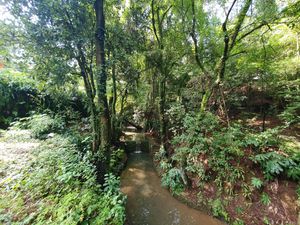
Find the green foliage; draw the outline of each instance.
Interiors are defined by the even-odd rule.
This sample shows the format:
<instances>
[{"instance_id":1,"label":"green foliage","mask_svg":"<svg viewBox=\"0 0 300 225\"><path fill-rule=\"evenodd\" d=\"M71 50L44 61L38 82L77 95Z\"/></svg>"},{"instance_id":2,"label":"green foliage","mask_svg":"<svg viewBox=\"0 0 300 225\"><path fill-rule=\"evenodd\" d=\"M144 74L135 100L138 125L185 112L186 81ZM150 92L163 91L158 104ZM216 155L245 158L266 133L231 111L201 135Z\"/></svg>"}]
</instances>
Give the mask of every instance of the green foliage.
<instances>
[{"instance_id":1,"label":"green foliage","mask_svg":"<svg viewBox=\"0 0 300 225\"><path fill-rule=\"evenodd\" d=\"M220 217L225 219L227 221L229 220L229 216L225 209L224 204L223 204L221 199L218 198L214 200L211 200L209 203L211 207L213 215L216 217Z\"/></svg>"},{"instance_id":2,"label":"green foliage","mask_svg":"<svg viewBox=\"0 0 300 225\"><path fill-rule=\"evenodd\" d=\"M277 176L283 173L285 173L291 178L295 180L299 180L299 168L300 166L298 162L297 164L293 158L282 155L275 152L266 152L268 153L264 153L256 155L251 158L255 163L259 163L263 170L266 178L270 180L274 178L274 176Z\"/></svg>"},{"instance_id":3,"label":"green foliage","mask_svg":"<svg viewBox=\"0 0 300 225\"><path fill-rule=\"evenodd\" d=\"M149 7L149 1L137 1L108 1L105 6L106 28L105 56L107 60L108 98L112 100L109 112L117 111L112 116L112 124L122 124L125 118L129 121L133 119L142 124L144 114L147 120L146 128L160 129L166 122L167 138L173 135L172 146L169 152L160 151L154 156L163 171L163 183L174 191L183 189L187 176L197 176L202 184L213 181L220 189L232 194L236 183L244 182L249 153L254 161L260 165L268 179L283 175L298 181L300 176L300 154L286 155L285 149L279 149L278 129L270 129L261 133L253 133L236 124L227 127L213 114L236 116L240 111L251 111L251 90L263 95L253 106L268 115L284 109L281 116L288 125L296 125L299 121L299 57L296 47L299 31L299 4L295 1L235 1L231 11L229 1L153 1L153 8ZM0 124L7 124L17 117L27 115L37 101L39 106L61 113L63 119L45 115L29 118L27 125L32 131L34 137L43 138L50 132L60 133L65 127L69 127L69 119L87 115L84 102L88 102L91 110L98 99L94 99L98 88L86 91L90 101L76 90L83 90L83 81L79 82L80 77L87 75L84 83L93 87L97 77L95 63L95 15L92 1L70 0L63 3L51 0L14 1L4 0L5 5L16 19L0 28L0 67L12 64L8 58L14 50L16 59L19 54L26 62L24 67L33 67L27 77L31 76L40 81L27 84L24 80L11 82L9 73L0 79ZM72 153L74 143L80 146L81 153L68 154L64 147L52 153L45 150L45 167L35 161L32 168L38 167L40 175L34 170L30 172L36 179L23 180L29 184L16 186L25 188L30 184L41 192L40 196L62 195L49 200L42 206L61 205L61 214L51 216L55 209L44 210L40 220L60 218L58 223L92 223L94 211L79 217L80 205L86 206L85 197L89 203L98 196L91 187L81 188L84 182L89 179L81 177L90 161L90 138L80 138L78 133L64 143ZM249 185L243 183L244 195L250 198L254 188L262 188L262 181L254 177ZM122 149L113 152L110 163L111 172L116 172L123 155ZM199 113L200 105L207 96L206 113ZM223 210L220 202L215 201L216 214L221 215ZM224 24L224 17L214 11L223 8L228 14ZM26 217L24 224L36 220L36 215ZM10 40L20 41L16 46L7 46ZM105 215L113 210L103 205ZM76 191L72 187L68 192L64 189L76 183ZM48 144L58 149L58 145L47 140ZM79 162L86 158L86 164L82 168ZM115 223L101 220L103 215L97 223ZM48 189L41 183L37 181L46 182ZM76 210L68 207L73 203ZM98 209L98 204L90 203ZM43 155L41 150L36 157ZM116 82L112 82L113 73ZM20 202L29 200L20 198ZM62 222L65 217L71 219Z\"/></svg>"},{"instance_id":4,"label":"green foliage","mask_svg":"<svg viewBox=\"0 0 300 225\"><path fill-rule=\"evenodd\" d=\"M167 111L166 113L168 117L169 124L168 125L171 132L172 130L173 135L177 135L181 130L183 125L182 123L183 119L185 116L185 110L183 106L180 104L176 103L172 105L171 106Z\"/></svg>"},{"instance_id":5,"label":"green foliage","mask_svg":"<svg viewBox=\"0 0 300 225\"><path fill-rule=\"evenodd\" d=\"M184 187L182 179L182 171L179 169L175 168L171 168L171 169L167 171L167 172L163 174L162 179L162 185L171 189L173 193L178 194L183 191Z\"/></svg>"},{"instance_id":6,"label":"green foliage","mask_svg":"<svg viewBox=\"0 0 300 225\"><path fill-rule=\"evenodd\" d=\"M52 133L60 133L64 130L65 126L65 122L64 121L61 117L56 115L40 114L36 114L32 116L25 118L20 122L22 123L17 123L14 125L24 128L30 129L31 132L33 137L41 139L46 138L47 134Z\"/></svg>"},{"instance_id":7,"label":"green foliage","mask_svg":"<svg viewBox=\"0 0 300 225\"><path fill-rule=\"evenodd\" d=\"M119 174L124 166L124 165L126 158L126 154L124 150L119 148L117 149L112 151L111 155L110 156L110 171L115 174Z\"/></svg>"},{"instance_id":8,"label":"green foliage","mask_svg":"<svg viewBox=\"0 0 300 225\"><path fill-rule=\"evenodd\" d=\"M6 183L6 188L11 191L0 201L1 208L7 209L2 213L9 216L8 212L14 213L19 216L14 217L13 221L25 224L102 224L112 224L123 225L125 217L125 207L124 209L125 198L119 189L120 181L113 175L106 175L105 183L102 187L96 183L95 166L92 164L93 158L90 152L83 154L79 152L77 148L68 137L64 137L57 135L41 143L35 153L34 159L31 164L27 169L23 170L21 178ZM28 204L30 201L30 208Z\"/></svg>"},{"instance_id":9,"label":"green foliage","mask_svg":"<svg viewBox=\"0 0 300 225\"><path fill-rule=\"evenodd\" d=\"M172 142L175 146L175 150L172 156L172 161L176 162L178 166L184 168L184 171L193 173L200 178L200 182L204 182L208 179L213 179L221 190L223 188L225 183L227 183L228 188L225 189L230 193L232 193L234 184L237 180L244 180L244 170L240 167L234 167L230 161L235 157L239 158L243 156L243 152L242 148L243 144L242 140L244 135L241 130L241 126L234 125L229 128L222 128L218 120L218 118L209 113L196 115L194 116L187 114L184 120L183 125L184 129L182 134L175 136Z\"/></svg>"},{"instance_id":10,"label":"green foliage","mask_svg":"<svg viewBox=\"0 0 300 225\"><path fill-rule=\"evenodd\" d=\"M279 145L280 141L279 135L278 135L281 129L279 128L275 128L273 129L269 129L263 132L257 133L249 133L245 138L244 145L253 147L255 150L260 151L264 150L265 148L277 146Z\"/></svg>"},{"instance_id":11,"label":"green foliage","mask_svg":"<svg viewBox=\"0 0 300 225\"><path fill-rule=\"evenodd\" d=\"M262 180L256 177L252 177L251 182L252 186L258 189L260 189L263 185L263 181L260 181Z\"/></svg>"},{"instance_id":12,"label":"green foliage","mask_svg":"<svg viewBox=\"0 0 300 225\"><path fill-rule=\"evenodd\" d=\"M154 156L154 158L156 161L160 161L166 159L166 155L167 153L164 147L162 146L161 145L159 151L156 152Z\"/></svg>"},{"instance_id":13,"label":"green foliage","mask_svg":"<svg viewBox=\"0 0 300 225\"><path fill-rule=\"evenodd\" d=\"M238 219L236 219L233 223L233 225L244 225L245 224L242 220Z\"/></svg>"},{"instance_id":14,"label":"green foliage","mask_svg":"<svg viewBox=\"0 0 300 225\"><path fill-rule=\"evenodd\" d=\"M1 69L0 72L0 127L7 127L11 122L17 118L28 116L31 111L38 111L50 110L54 112L62 114L66 119L71 120L80 115L83 116L87 116L87 110L84 102L86 100L83 94L77 90L77 87L64 85L64 89L58 89L51 87L43 82L32 79L28 73L23 73L15 71L11 69Z\"/></svg>"},{"instance_id":15,"label":"green foliage","mask_svg":"<svg viewBox=\"0 0 300 225\"><path fill-rule=\"evenodd\" d=\"M293 101L288 104L286 108L280 115L280 116L285 122L288 126L295 124L300 123L300 96L294 96Z\"/></svg>"},{"instance_id":16,"label":"green foliage","mask_svg":"<svg viewBox=\"0 0 300 225\"><path fill-rule=\"evenodd\" d=\"M242 192L243 190L242 194L245 199L251 200L252 197L253 187L250 186L246 184L242 184Z\"/></svg>"},{"instance_id":17,"label":"green foliage","mask_svg":"<svg viewBox=\"0 0 300 225\"><path fill-rule=\"evenodd\" d=\"M262 193L260 201L265 205L269 205L271 202L269 195L265 193Z\"/></svg>"},{"instance_id":18,"label":"green foliage","mask_svg":"<svg viewBox=\"0 0 300 225\"><path fill-rule=\"evenodd\" d=\"M23 117L27 115L29 111L34 109L37 104L36 100L38 92L36 83L31 79L26 76L26 74L14 71L7 69L2 69L0 72L0 100L1 98L0 105L0 127L5 127L11 123L15 117Z\"/></svg>"},{"instance_id":19,"label":"green foliage","mask_svg":"<svg viewBox=\"0 0 300 225\"><path fill-rule=\"evenodd\" d=\"M269 225L271 225L271 223L267 217L265 216L263 219L264 224Z\"/></svg>"},{"instance_id":20,"label":"green foliage","mask_svg":"<svg viewBox=\"0 0 300 225\"><path fill-rule=\"evenodd\" d=\"M273 18L274 20L273 15L279 12L277 7L278 7L275 0L267 0L263 1L256 1L256 5L258 17L260 17L265 21L271 21Z\"/></svg>"}]
</instances>

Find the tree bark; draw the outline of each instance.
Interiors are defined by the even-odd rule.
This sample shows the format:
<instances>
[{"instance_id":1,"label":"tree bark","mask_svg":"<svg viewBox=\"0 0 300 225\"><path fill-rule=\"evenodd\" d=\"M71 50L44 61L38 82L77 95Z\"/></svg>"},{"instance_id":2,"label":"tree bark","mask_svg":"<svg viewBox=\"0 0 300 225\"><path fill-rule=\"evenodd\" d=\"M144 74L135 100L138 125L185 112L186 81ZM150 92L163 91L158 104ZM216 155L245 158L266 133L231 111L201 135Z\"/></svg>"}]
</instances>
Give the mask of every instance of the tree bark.
<instances>
[{"instance_id":1,"label":"tree bark","mask_svg":"<svg viewBox=\"0 0 300 225\"><path fill-rule=\"evenodd\" d=\"M229 18L229 16L233 8L237 1L238 0L234 0L226 16L226 18L223 24L222 23L222 28L224 36L224 48L223 53L218 64L216 66L215 71L216 75L216 79L214 83L207 89L204 95L201 103L201 107L200 111L202 112L205 111L208 102L213 93L219 90L220 86L224 80L227 60L228 60L230 53L236 44L236 41L238 36L240 32L241 27L243 23L247 13L251 5L252 1L253 0L246 0L246 1L240 12L237 17L237 21L234 26L233 31L234 32L230 35L227 29L227 25Z\"/></svg>"},{"instance_id":2,"label":"tree bark","mask_svg":"<svg viewBox=\"0 0 300 225\"><path fill-rule=\"evenodd\" d=\"M117 93L116 75L116 67L114 63L112 66L112 76L113 86L112 93L113 97L111 107L111 127L112 139L112 143L115 143L117 140L117 135L115 131L116 131L116 111Z\"/></svg>"},{"instance_id":3,"label":"tree bark","mask_svg":"<svg viewBox=\"0 0 300 225\"><path fill-rule=\"evenodd\" d=\"M159 53L159 58L157 62L157 66L159 73L159 99L159 110L160 132L160 137L162 146L166 149L167 137L167 127L165 115L166 89L166 81L168 73L168 70L165 64L166 62L164 61L163 52L164 48L163 39L163 22L169 10L171 9L172 5L167 8L162 14L160 17L160 12L159 8L155 10L155 1L153 0L151 2L152 27L158 45Z\"/></svg>"},{"instance_id":4,"label":"tree bark","mask_svg":"<svg viewBox=\"0 0 300 225\"><path fill-rule=\"evenodd\" d=\"M84 83L85 91L87 96L88 102L89 107L91 115L92 134L93 138L92 149L94 152L98 150L99 149L100 139L99 122L98 122L96 106L94 102L94 98L95 96L93 90L92 84L90 79L91 75L88 74L86 62L85 57L80 46L78 46L78 49L80 54L77 60L78 63L81 71L81 75L83 79Z\"/></svg>"},{"instance_id":5,"label":"tree bark","mask_svg":"<svg viewBox=\"0 0 300 225\"><path fill-rule=\"evenodd\" d=\"M110 123L109 110L108 106L106 89L107 77L106 71L105 52L105 28L104 5L104 0L96 0L94 6L96 17L95 45L96 47L96 58L97 74L96 81L98 92L98 100L100 119L100 131L101 135L99 152L100 156L96 165L98 174L98 181L103 184L104 181L104 176L107 171L108 167L109 157L109 148L111 143L110 134Z\"/></svg>"}]
</instances>

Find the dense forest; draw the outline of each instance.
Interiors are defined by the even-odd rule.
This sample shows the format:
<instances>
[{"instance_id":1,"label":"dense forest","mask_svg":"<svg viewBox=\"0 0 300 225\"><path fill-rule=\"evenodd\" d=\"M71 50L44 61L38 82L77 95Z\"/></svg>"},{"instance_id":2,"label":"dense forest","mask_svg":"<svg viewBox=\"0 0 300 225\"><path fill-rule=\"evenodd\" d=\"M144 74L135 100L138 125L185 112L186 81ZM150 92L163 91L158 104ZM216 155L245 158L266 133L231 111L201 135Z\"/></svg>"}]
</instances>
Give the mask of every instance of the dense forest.
<instances>
[{"instance_id":1,"label":"dense forest","mask_svg":"<svg viewBox=\"0 0 300 225\"><path fill-rule=\"evenodd\" d=\"M0 224L53 224L74 225L79 224L120 225L124 224L155 225L231 224L235 225L260 224L300 225L300 0L85 0L0 0ZM164 217L172 217L172 213L163 214L159 207L168 207L167 200L163 200L145 213L139 213L135 202L139 202L138 191L129 194L128 178L139 184L144 181L151 188L154 183L152 175L134 176L133 171L145 169L136 166L146 162L137 158L134 166L130 167L130 158L144 154L150 157L151 165L160 181L158 192L168 191L170 202L174 199L191 207L182 212L174 206L183 219L171 218L172 222L162 222ZM195 209L210 216L212 222L200 221L196 215ZM156 198L154 193L141 193L144 204ZM193 211L190 221L182 216ZM140 216L144 222L133 222ZM134 210L137 214L131 215L130 210Z\"/></svg>"}]
</instances>

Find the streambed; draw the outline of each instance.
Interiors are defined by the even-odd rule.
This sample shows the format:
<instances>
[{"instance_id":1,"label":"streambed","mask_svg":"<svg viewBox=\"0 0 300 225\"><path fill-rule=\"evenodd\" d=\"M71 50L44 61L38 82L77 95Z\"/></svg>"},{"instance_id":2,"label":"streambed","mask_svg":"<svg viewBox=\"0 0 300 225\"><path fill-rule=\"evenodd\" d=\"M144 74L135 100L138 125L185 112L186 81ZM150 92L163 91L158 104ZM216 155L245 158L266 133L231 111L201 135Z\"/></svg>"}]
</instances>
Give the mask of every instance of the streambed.
<instances>
[{"instance_id":1,"label":"streambed","mask_svg":"<svg viewBox=\"0 0 300 225\"><path fill-rule=\"evenodd\" d=\"M175 199L169 192L169 191L161 187L161 181L155 170L150 154L142 150L139 144L141 139L134 137L133 140L137 140L136 150L129 153L129 156L127 166L121 176L121 190L128 196L126 209L127 223L129 225L219 225L224 224L219 221L197 210L191 208Z\"/></svg>"}]
</instances>

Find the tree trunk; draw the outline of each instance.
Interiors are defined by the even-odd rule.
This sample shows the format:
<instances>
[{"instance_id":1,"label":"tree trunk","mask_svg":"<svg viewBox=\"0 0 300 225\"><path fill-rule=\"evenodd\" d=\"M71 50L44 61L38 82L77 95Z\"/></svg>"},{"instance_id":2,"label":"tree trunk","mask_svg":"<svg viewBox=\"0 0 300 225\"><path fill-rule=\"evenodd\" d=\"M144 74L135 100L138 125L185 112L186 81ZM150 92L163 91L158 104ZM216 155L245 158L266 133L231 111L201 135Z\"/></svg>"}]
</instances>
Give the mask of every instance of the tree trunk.
<instances>
[{"instance_id":1,"label":"tree trunk","mask_svg":"<svg viewBox=\"0 0 300 225\"><path fill-rule=\"evenodd\" d=\"M159 109L160 125L160 129L161 143L166 151L167 147L166 145L167 143L167 130L165 114L166 95L166 82L165 75L162 75L164 76L160 78L163 79L160 81L159 88L160 99L159 100Z\"/></svg>"},{"instance_id":2,"label":"tree trunk","mask_svg":"<svg viewBox=\"0 0 300 225\"><path fill-rule=\"evenodd\" d=\"M100 158L97 164L98 175L98 179L102 184L104 180L104 175L107 171L108 167L109 155L109 149L111 141L110 138L110 121L106 90L107 75L106 73L105 50L105 28L104 5L104 0L96 0L94 6L95 11L96 15L96 27L95 36L96 56L97 76L96 80L98 92L98 101L100 116L100 129L101 133L100 144Z\"/></svg>"},{"instance_id":3,"label":"tree trunk","mask_svg":"<svg viewBox=\"0 0 300 225\"><path fill-rule=\"evenodd\" d=\"M206 90L201 103L201 107L200 111L202 112L206 110L207 105L211 96L219 90L224 80L227 60L228 60L230 53L236 44L236 41L240 31L242 25L245 19L247 13L251 5L252 1L253 0L246 0L246 1L243 6L237 17L237 20L234 25L232 34L230 36L227 26L230 14L237 1L238 0L234 0L228 12L227 13L224 23L222 25L222 29L224 37L224 46L223 53L218 63L215 68L216 80Z\"/></svg>"},{"instance_id":4,"label":"tree trunk","mask_svg":"<svg viewBox=\"0 0 300 225\"><path fill-rule=\"evenodd\" d=\"M97 113L96 106L94 102L94 96L91 85L90 80L89 82L87 71L86 71L84 63L80 60L78 60L79 65L81 69L81 75L84 81L84 85L86 94L87 95L88 103L91 115L91 119L92 131L93 141L92 146L93 152L97 151L99 148L100 142L99 144L100 138L99 123L97 117Z\"/></svg>"},{"instance_id":5,"label":"tree trunk","mask_svg":"<svg viewBox=\"0 0 300 225\"><path fill-rule=\"evenodd\" d=\"M113 86L112 93L113 97L111 107L111 127L112 139L112 143L114 143L116 142L118 137L116 137L117 135L115 131L116 131L116 111L117 93L116 76L116 67L114 63L112 66L112 76Z\"/></svg>"},{"instance_id":6,"label":"tree trunk","mask_svg":"<svg viewBox=\"0 0 300 225\"><path fill-rule=\"evenodd\" d=\"M153 0L151 2L152 27L158 45L159 53L159 59L157 65L157 66L159 73L159 107L159 112L160 130L161 144L166 150L167 136L167 129L165 116L166 92L166 81L168 73L168 71L166 67L163 55L164 46L163 43L163 21L165 16L172 6L170 6L163 14L161 19L159 9L155 9L155 1Z\"/></svg>"}]
</instances>

